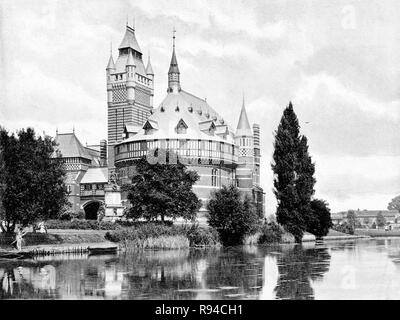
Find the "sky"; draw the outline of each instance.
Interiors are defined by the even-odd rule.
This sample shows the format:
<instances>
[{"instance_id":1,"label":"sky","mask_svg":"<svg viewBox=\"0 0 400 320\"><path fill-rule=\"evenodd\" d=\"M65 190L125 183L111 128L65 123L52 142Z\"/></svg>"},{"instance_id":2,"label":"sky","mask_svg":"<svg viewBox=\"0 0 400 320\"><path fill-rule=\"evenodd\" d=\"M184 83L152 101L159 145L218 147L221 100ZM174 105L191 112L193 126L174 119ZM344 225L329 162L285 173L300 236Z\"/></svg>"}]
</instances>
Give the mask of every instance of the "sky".
<instances>
[{"instance_id":1,"label":"sky","mask_svg":"<svg viewBox=\"0 0 400 320\"><path fill-rule=\"evenodd\" d=\"M129 1L83 0L1 0L0 8L0 124L12 131L29 126L34 127L38 133L72 132L73 128L82 143L97 144L106 137L106 81L105 70L111 50L115 60L127 23L135 25L136 35L146 63L149 53L155 75L154 107L158 106L166 94L168 70L172 47L172 29L176 28L176 48L183 89L203 98L235 128L239 117L243 91L250 122L260 124L262 153L261 179L266 195L266 214L275 212L276 202L272 190L273 175L271 169L274 134L285 107L291 100L301 126L301 133L308 137L310 152L316 165L316 197L325 199L333 212L351 209L386 209L388 202L400 192L400 19L400 2L396 0L342 0L267 1L139 0Z\"/></svg>"}]
</instances>

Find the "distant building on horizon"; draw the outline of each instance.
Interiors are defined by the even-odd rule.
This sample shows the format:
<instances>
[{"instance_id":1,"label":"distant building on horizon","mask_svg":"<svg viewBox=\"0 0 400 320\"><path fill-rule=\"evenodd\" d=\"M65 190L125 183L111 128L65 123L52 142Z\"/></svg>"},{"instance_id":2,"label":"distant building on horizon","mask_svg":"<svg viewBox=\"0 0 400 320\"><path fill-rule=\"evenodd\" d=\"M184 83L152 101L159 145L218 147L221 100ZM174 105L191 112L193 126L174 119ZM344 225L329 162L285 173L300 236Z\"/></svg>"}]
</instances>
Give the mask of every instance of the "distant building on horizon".
<instances>
[{"instance_id":1,"label":"distant building on horizon","mask_svg":"<svg viewBox=\"0 0 400 320\"><path fill-rule=\"evenodd\" d=\"M351 210L355 212L357 218L361 225L372 225L372 223L376 222L376 216L381 212L387 223L397 223L397 218L400 224L400 215L399 211L395 210L361 210L357 210ZM348 211L340 211L342 212L332 213L331 215L332 223L337 224L346 221L347 217Z\"/></svg>"}]
</instances>

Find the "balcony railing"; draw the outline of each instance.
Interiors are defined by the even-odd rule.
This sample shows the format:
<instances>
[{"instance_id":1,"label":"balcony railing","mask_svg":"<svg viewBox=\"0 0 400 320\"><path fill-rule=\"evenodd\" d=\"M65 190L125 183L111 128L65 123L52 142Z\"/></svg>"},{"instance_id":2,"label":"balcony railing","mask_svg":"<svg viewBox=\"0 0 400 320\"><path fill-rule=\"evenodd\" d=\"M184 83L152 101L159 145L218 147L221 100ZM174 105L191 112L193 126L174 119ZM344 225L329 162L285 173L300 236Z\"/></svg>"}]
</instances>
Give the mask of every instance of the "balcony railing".
<instances>
[{"instance_id":1,"label":"balcony railing","mask_svg":"<svg viewBox=\"0 0 400 320\"><path fill-rule=\"evenodd\" d=\"M85 197L85 196L89 197L100 196L104 196L104 190L99 190L95 189L97 190L85 190L81 191L81 196Z\"/></svg>"}]
</instances>

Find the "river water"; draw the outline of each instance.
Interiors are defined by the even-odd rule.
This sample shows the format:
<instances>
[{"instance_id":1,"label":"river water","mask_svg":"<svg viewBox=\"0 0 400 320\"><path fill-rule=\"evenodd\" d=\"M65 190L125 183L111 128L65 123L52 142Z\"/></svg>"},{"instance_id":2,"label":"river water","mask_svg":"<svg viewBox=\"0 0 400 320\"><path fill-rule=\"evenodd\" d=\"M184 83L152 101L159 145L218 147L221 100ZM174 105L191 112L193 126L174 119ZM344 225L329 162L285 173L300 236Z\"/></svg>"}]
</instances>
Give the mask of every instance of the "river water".
<instances>
[{"instance_id":1,"label":"river water","mask_svg":"<svg viewBox=\"0 0 400 320\"><path fill-rule=\"evenodd\" d=\"M392 239L360 240L332 242L321 244L308 243L301 245L284 245L265 247L257 246L224 248L203 250L176 250L135 252L101 256L71 255L47 257L29 261L0 261L0 299L400 299L400 238Z\"/></svg>"}]
</instances>

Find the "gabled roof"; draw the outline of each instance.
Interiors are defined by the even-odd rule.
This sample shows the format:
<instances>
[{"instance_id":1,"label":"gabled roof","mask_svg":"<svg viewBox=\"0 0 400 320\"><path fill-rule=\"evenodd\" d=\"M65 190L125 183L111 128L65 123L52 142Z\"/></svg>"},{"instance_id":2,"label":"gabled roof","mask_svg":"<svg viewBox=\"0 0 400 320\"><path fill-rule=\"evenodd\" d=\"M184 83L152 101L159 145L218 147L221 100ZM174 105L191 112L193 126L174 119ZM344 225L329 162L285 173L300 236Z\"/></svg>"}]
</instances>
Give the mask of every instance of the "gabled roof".
<instances>
[{"instance_id":1,"label":"gabled roof","mask_svg":"<svg viewBox=\"0 0 400 320\"><path fill-rule=\"evenodd\" d=\"M79 157L88 159L93 160L87 149L83 146L74 133L68 133L64 134L56 134L55 140L58 145L55 149L60 152L63 158L72 158Z\"/></svg>"},{"instance_id":2,"label":"gabled roof","mask_svg":"<svg viewBox=\"0 0 400 320\"><path fill-rule=\"evenodd\" d=\"M182 118L178 121L178 123L176 127L177 128L181 126L186 127L184 128L188 128L188 126Z\"/></svg>"},{"instance_id":3,"label":"gabled roof","mask_svg":"<svg viewBox=\"0 0 400 320\"><path fill-rule=\"evenodd\" d=\"M82 184L89 183L107 183L108 181L108 168L106 167L101 167L97 168L89 168L83 177L80 183Z\"/></svg>"},{"instance_id":4,"label":"gabled roof","mask_svg":"<svg viewBox=\"0 0 400 320\"><path fill-rule=\"evenodd\" d=\"M158 129L158 125L157 121L150 119L148 119L143 126L144 129Z\"/></svg>"},{"instance_id":5,"label":"gabled roof","mask_svg":"<svg viewBox=\"0 0 400 320\"><path fill-rule=\"evenodd\" d=\"M135 36L135 30L129 26L127 24L126 28L126 32L122 41L119 47L119 49L130 48L140 53L142 53Z\"/></svg>"}]
</instances>

